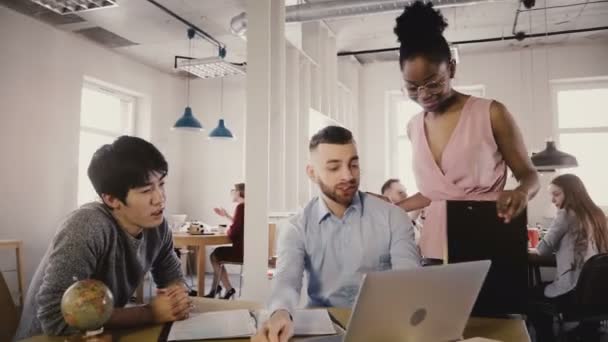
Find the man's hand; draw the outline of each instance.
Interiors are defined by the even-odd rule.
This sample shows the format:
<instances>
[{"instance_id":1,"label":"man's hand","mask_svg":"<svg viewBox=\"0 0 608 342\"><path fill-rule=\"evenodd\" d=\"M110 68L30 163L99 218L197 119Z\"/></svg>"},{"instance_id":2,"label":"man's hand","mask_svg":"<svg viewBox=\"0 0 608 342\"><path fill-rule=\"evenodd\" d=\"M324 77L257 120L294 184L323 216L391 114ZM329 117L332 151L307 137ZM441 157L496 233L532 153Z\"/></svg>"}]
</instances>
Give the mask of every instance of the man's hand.
<instances>
[{"instance_id":1,"label":"man's hand","mask_svg":"<svg viewBox=\"0 0 608 342\"><path fill-rule=\"evenodd\" d=\"M269 320L263 324L254 337L252 337L251 341L256 342L286 342L294 335L294 324L288 311L284 310L279 310L272 314Z\"/></svg>"},{"instance_id":2,"label":"man's hand","mask_svg":"<svg viewBox=\"0 0 608 342\"><path fill-rule=\"evenodd\" d=\"M503 219L505 223L509 223L513 218L518 216L526 208L528 201L528 195L524 191L518 190L509 190L500 192L497 201L497 206L498 216Z\"/></svg>"},{"instance_id":3,"label":"man's hand","mask_svg":"<svg viewBox=\"0 0 608 342\"><path fill-rule=\"evenodd\" d=\"M192 302L185 287L181 284L176 284L163 289L158 289L156 298L155 296L150 305L152 312L154 321L157 323L165 323L188 318L192 307Z\"/></svg>"}]
</instances>

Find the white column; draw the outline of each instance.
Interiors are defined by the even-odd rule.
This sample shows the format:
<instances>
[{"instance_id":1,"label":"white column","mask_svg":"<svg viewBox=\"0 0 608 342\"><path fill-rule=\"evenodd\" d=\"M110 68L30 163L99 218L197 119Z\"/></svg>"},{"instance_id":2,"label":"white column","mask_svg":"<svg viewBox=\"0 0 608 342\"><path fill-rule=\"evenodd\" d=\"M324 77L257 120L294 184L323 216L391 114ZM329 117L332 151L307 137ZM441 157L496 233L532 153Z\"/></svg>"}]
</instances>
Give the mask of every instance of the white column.
<instances>
[{"instance_id":1,"label":"white column","mask_svg":"<svg viewBox=\"0 0 608 342\"><path fill-rule=\"evenodd\" d=\"M292 46L288 46L286 53L286 81L285 88L286 92L285 101L285 145L286 149L285 170L285 210L292 211L298 208L298 194L297 190L298 184L298 168L299 122L300 70L299 66L300 62L298 49Z\"/></svg>"},{"instance_id":2,"label":"white column","mask_svg":"<svg viewBox=\"0 0 608 342\"><path fill-rule=\"evenodd\" d=\"M339 119L344 125L350 129L349 116L348 118L346 104L347 93L347 89L342 86L337 86L337 93L336 95L337 101L336 100L337 105L337 111Z\"/></svg>"},{"instance_id":3,"label":"white column","mask_svg":"<svg viewBox=\"0 0 608 342\"><path fill-rule=\"evenodd\" d=\"M285 144L285 43L285 27L284 23L285 13L284 6L273 6L271 8L271 89L270 102L271 106L270 113L270 157L269 174L271 181L269 185L269 211L281 211L285 210L285 159L286 155ZM283 24L277 24L278 20L283 20Z\"/></svg>"},{"instance_id":4,"label":"white column","mask_svg":"<svg viewBox=\"0 0 608 342\"><path fill-rule=\"evenodd\" d=\"M318 65L309 65L310 73L310 101L309 106L317 111L322 112L321 104L322 90L322 76L320 67L318 66L321 62L321 27L319 22L307 22L302 24L302 50Z\"/></svg>"},{"instance_id":5,"label":"white column","mask_svg":"<svg viewBox=\"0 0 608 342\"><path fill-rule=\"evenodd\" d=\"M344 103L344 110L345 120L347 121L349 129L352 131L354 128L353 112L353 107L352 103L353 99L352 95L352 91L347 91L343 99Z\"/></svg>"},{"instance_id":6,"label":"white column","mask_svg":"<svg viewBox=\"0 0 608 342\"><path fill-rule=\"evenodd\" d=\"M298 197L298 205L303 206L309 201L311 196L310 189L310 183L307 175L305 169L308 159L309 127L309 121L311 102L311 63L302 57L300 68L299 108L298 122L298 152L297 173L298 185L297 189Z\"/></svg>"},{"instance_id":7,"label":"white column","mask_svg":"<svg viewBox=\"0 0 608 342\"><path fill-rule=\"evenodd\" d=\"M362 106L362 101L363 101L359 95L362 88L360 83L361 81L361 68L359 64L355 61L352 65L352 70L351 93L351 118L353 122L353 126L352 129L353 133L358 140L360 145L363 146L364 143L362 137L359 136L359 130L360 114Z\"/></svg>"},{"instance_id":8,"label":"white column","mask_svg":"<svg viewBox=\"0 0 608 342\"><path fill-rule=\"evenodd\" d=\"M327 49L326 53L327 63L328 92L328 115L338 121L342 120L340 119L337 107L338 107L338 78L337 61L338 63L337 53L336 38L330 35L328 30L327 43Z\"/></svg>"},{"instance_id":9,"label":"white column","mask_svg":"<svg viewBox=\"0 0 608 342\"><path fill-rule=\"evenodd\" d=\"M343 83L346 88L345 91L344 108L345 121L349 122L349 127L355 136L357 138L358 128L358 117L359 99L358 95L359 91L359 79L360 65L358 61L352 57L342 57L338 59L338 80Z\"/></svg>"},{"instance_id":10,"label":"white column","mask_svg":"<svg viewBox=\"0 0 608 342\"><path fill-rule=\"evenodd\" d=\"M271 16L271 8L284 9L284 2L280 0L247 0L248 23L247 52L248 61L247 84L247 108L245 118L245 179L247 190L247 196L245 210L244 257L244 278L243 299L255 300L263 302L267 299L269 292L269 282L266 275L268 258L268 220L269 122L271 107L271 90L273 83L270 76L279 67L271 62L272 43L271 31L280 27L284 27L284 19Z\"/></svg>"},{"instance_id":11,"label":"white column","mask_svg":"<svg viewBox=\"0 0 608 342\"><path fill-rule=\"evenodd\" d=\"M319 31L319 60L318 58L320 76L321 106L321 113L330 117L331 117L330 109L330 77L329 62L327 57L328 51L328 30L325 26L321 25Z\"/></svg>"}]
</instances>

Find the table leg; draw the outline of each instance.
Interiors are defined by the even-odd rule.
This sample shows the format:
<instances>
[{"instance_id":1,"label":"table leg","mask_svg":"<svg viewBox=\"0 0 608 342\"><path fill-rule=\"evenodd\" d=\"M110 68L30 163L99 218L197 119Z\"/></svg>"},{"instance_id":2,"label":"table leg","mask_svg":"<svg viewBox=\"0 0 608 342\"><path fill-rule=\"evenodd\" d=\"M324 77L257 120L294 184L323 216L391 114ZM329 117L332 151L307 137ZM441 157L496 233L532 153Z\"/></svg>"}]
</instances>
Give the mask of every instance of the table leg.
<instances>
[{"instance_id":1,"label":"table leg","mask_svg":"<svg viewBox=\"0 0 608 342\"><path fill-rule=\"evenodd\" d=\"M542 284L541 274L540 267L541 266L535 266L534 270L535 276L535 284L538 285Z\"/></svg>"},{"instance_id":2,"label":"table leg","mask_svg":"<svg viewBox=\"0 0 608 342\"><path fill-rule=\"evenodd\" d=\"M16 251L16 260L18 276L19 297L20 303L21 308L23 309L25 293L24 286L24 278L23 263L22 250L21 246L17 246Z\"/></svg>"},{"instance_id":3,"label":"table leg","mask_svg":"<svg viewBox=\"0 0 608 342\"><path fill-rule=\"evenodd\" d=\"M207 245L203 244L198 246L197 257L197 274L198 284L197 286L198 296L204 296L205 284L205 277L206 255L206 246Z\"/></svg>"},{"instance_id":4,"label":"table leg","mask_svg":"<svg viewBox=\"0 0 608 342\"><path fill-rule=\"evenodd\" d=\"M139 304L143 304L144 300L144 289L145 275L144 275L141 281L141 282L136 289L136 303Z\"/></svg>"}]
</instances>

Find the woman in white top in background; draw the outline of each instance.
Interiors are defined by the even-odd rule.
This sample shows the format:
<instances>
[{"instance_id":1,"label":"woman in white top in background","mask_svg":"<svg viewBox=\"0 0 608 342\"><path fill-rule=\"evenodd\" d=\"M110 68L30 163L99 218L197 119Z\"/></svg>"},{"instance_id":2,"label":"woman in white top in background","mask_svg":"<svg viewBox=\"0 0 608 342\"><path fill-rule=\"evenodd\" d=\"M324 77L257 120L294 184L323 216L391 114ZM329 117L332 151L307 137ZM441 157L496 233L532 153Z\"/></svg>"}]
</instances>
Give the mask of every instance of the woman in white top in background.
<instances>
[{"instance_id":1,"label":"woman in white top in background","mask_svg":"<svg viewBox=\"0 0 608 342\"><path fill-rule=\"evenodd\" d=\"M608 232L606 216L600 208L593 202L580 178L572 174L564 174L553 179L549 189L553 203L558 209L557 214L547 233L537 247L537 253L542 256L555 254L557 263L556 277L553 282L543 284L533 290L533 300L538 301L563 304L572 302L575 288L584 262L595 254L608 252ZM555 341L552 330L552 317L536 312L530 312L530 319L535 328L538 342Z\"/></svg>"}]
</instances>

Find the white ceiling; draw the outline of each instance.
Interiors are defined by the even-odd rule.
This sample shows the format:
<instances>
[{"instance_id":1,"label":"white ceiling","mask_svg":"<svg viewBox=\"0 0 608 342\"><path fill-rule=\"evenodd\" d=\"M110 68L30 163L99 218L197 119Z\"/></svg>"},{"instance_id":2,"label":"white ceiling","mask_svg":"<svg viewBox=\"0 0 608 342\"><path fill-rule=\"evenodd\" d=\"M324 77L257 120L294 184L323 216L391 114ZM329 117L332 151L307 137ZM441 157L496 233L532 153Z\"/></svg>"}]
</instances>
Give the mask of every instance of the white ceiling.
<instances>
[{"instance_id":1,"label":"white ceiling","mask_svg":"<svg viewBox=\"0 0 608 342\"><path fill-rule=\"evenodd\" d=\"M445 34L448 41L452 42L512 36L515 15L519 5L519 1L501 1L481 3L475 5L441 9L449 24ZM590 3L586 5L559 8L545 9L545 2L549 7L579 4L592 1L556 0L537 0L536 10L520 13L516 30L532 34L604 26L608 26L608 1L599 3ZM386 48L399 46L392 31L395 25L395 18L400 12L383 14L326 21L328 25L338 36L338 51L355 51ZM521 42L514 40L492 43L469 44L459 45L460 51L473 51L515 49L531 45L544 44L587 43L608 44L608 30L546 37L535 39L527 39ZM394 52L389 54L361 55L359 59L366 63L376 60L397 59L398 55Z\"/></svg>"},{"instance_id":2,"label":"white ceiling","mask_svg":"<svg viewBox=\"0 0 608 342\"><path fill-rule=\"evenodd\" d=\"M73 31L88 27L99 26L139 45L117 48L117 51L164 71L173 72L174 55L188 55L188 42L185 25L162 11L145 0L121 0L118 7L88 12L79 14L86 22L58 26L63 29ZM604 26L608 23L608 1L566 0L536 0L538 10L520 13L516 31L539 33ZM513 0L489 2L463 7L441 9L450 25L445 35L449 41L457 41L510 36L519 1ZM243 62L246 58L246 41L229 33L230 18L246 10L246 0L156 0L171 10L204 30L228 46L228 59L235 62ZM397 47L396 38L392 32L398 11L358 17L324 20L337 37L338 51L349 51ZM558 44L587 42L598 44L608 44L608 30L525 40L521 43L514 40L504 42L463 45L459 49L474 51L481 50L519 48L524 45L537 44ZM193 57L205 57L217 55L216 47L203 40L197 38L194 42ZM396 53L362 56L361 61L366 62L396 57ZM543 10L545 3L549 6L561 6L588 3L583 5ZM286 0L288 6L303 0ZM286 31L293 30L297 24L288 24ZM312 3L327 0L307 0Z\"/></svg>"}]
</instances>

